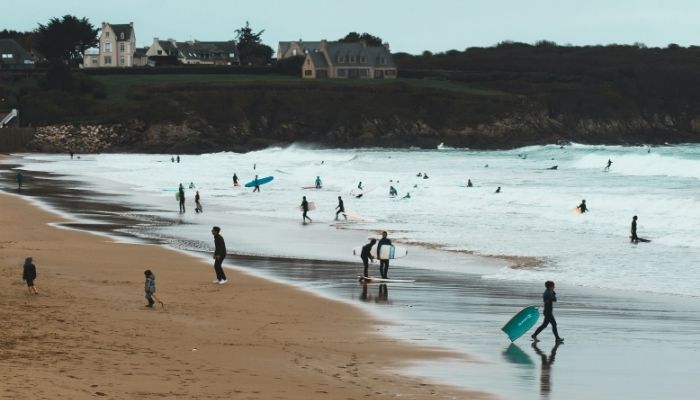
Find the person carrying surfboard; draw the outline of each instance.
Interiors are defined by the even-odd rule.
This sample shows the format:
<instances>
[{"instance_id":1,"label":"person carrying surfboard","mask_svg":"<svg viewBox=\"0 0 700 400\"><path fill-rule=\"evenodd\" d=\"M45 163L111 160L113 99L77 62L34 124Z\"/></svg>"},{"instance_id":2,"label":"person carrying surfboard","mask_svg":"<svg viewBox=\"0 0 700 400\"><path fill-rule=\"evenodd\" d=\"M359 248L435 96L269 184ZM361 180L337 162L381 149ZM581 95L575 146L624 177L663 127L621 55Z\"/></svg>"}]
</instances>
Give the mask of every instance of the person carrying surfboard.
<instances>
[{"instance_id":1,"label":"person carrying surfboard","mask_svg":"<svg viewBox=\"0 0 700 400\"><path fill-rule=\"evenodd\" d=\"M589 211L586 204L586 200L584 199L579 206L576 207L579 211L582 214Z\"/></svg>"},{"instance_id":2,"label":"person carrying surfboard","mask_svg":"<svg viewBox=\"0 0 700 400\"><path fill-rule=\"evenodd\" d=\"M310 224L311 222L312 224L312 219L306 215L309 210L309 204L306 198L306 196L303 196L301 206L303 213L303 224L306 224L306 219L308 219Z\"/></svg>"},{"instance_id":3,"label":"person carrying surfboard","mask_svg":"<svg viewBox=\"0 0 700 400\"><path fill-rule=\"evenodd\" d=\"M236 173L234 172L232 179L233 179L233 185L235 186L239 186L239 179Z\"/></svg>"},{"instance_id":4,"label":"person carrying surfboard","mask_svg":"<svg viewBox=\"0 0 700 400\"><path fill-rule=\"evenodd\" d=\"M377 246L377 257L380 261L380 274L383 279L388 279L389 259L382 259L380 256L380 251L382 246L385 245L392 246L391 240L387 238L388 235L386 231L382 231L382 238L378 241Z\"/></svg>"},{"instance_id":5,"label":"person carrying surfboard","mask_svg":"<svg viewBox=\"0 0 700 400\"><path fill-rule=\"evenodd\" d=\"M319 176L317 176L315 182L315 188L317 189L321 189L322 187L322 182Z\"/></svg>"},{"instance_id":6,"label":"person carrying surfboard","mask_svg":"<svg viewBox=\"0 0 700 400\"><path fill-rule=\"evenodd\" d=\"M631 242L636 244L640 241L639 240L637 236L637 221L638 217L635 215L632 220L631 225L631 237L630 235Z\"/></svg>"},{"instance_id":7,"label":"person carrying surfboard","mask_svg":"<svg viewBox=\"0 0 700 400\"><path fill-rule=\"evenodd\" d=\"M258 176L256 173L254 180L254 188L253 192L260 192L260 187L258 181Z\"/></svg>"},{"instance_id":8,"label":"person carrying surfboard","mask_svg":"<svg viewBox=\"0 0 700 400\"><path fill-rule=\"evenodd\" d=\"M374 262L374 258L371 254L371 249L375 244L377 239L372 238L369 243L363 246L361 252L360 256L363 262L364 267L363 278L369 278L368 271L369 260L373 260L371 261Z\"/></svg>"},{"instance_id":9,"label":"person carrying surfboard","mask_svg":"<svg viewBox=\"0 0 700 400\"><path fill-rule=\"evenodd\" d=\"M339 218L338 217L339 214L343 214L344 217L347 222L347 215L345 215L344 203L341 196L338 196L338 204L336 208L338 210L336 213L335 218L336 222Z\"/></svg>"},{"instance_id":10,"label":"person carrying surfboard","mask_svg":"<svg viewBox=\"0 0 700 400\"><path fill-rule=\"evenodd\" d=\"M557 343L561 343L564 339L558 335L557 324L553 314L553 303L557 301L556 294L554 290L556 284L552 281L546 281L545 286L546 290L543 294L544 310L543 309L544 320L542 324L535 332L531 337L535 342L540 340L536 338L542 330L543 330L551 323L554 336Z\"/></svg>"}]
</instances>

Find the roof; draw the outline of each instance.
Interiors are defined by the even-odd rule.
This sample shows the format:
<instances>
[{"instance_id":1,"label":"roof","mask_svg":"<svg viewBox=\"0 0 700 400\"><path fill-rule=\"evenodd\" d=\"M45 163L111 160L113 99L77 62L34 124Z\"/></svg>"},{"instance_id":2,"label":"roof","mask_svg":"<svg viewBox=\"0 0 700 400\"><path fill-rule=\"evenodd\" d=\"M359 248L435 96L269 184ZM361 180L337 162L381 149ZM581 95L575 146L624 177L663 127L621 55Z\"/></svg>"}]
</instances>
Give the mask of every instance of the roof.
<instances>
[{"instance_id":1,"label":"roof","mask_svg":"<svg viewBox=\"0 0 700 400\"><path fill-rule=\"evenodd\" d=\"M234 41L192 41L190 42L176 42L177 48L185 58L193 58L213 60L216 59L227 59L238 58L238 50Z\"/></svg>"},{"instance_id":2,"label":"roof","mask_svg":"<svg viewBox=\"0 0 700 400\"><path fill-rule=\"evenodd\" d=\"M0 54L4 57L0 58L0 62L7 64L34 64L31 55L20 45L16 41L12 39L0 39ZM5 57L3 56L11 53L12 57Z\"/></svg>"},{"instance_id":3,"label":"roof","mask_svg":"<svg viewBox=\"0 0 700 400\"><path fill-rule=\"evenodd\" d=\"M298 40L300 41L279 41L279 52L278 57L283 56L289 49L293 43L298 44L301 49L305 52L309 52L310 53L315 51L319 51L321 46L321 41L304 41Z\"/></svg>"},{"instance_id":4,"label":"roof","mask_svg":"<svg viewBox=\"0 0 700 400\"><path fill-rule=\"evenodd\" d=\"M324 56L321 52L311 52L306 55L310 57L316 69L317 68L328 68L328 64L325 57Z\"/></svg>"},{"instance_id":5,"label":"roof","mask_svg":"<svg viewBox=\"0 0 700 400\"><path fill-rule=\"evenodd\" d=\"M396 65L389 50L382 46L367 46L361 43L328 42L326 50L332 63L337 66L341 65L346 66L356 66L371 65L391 68L395 68ZM338 62L338 57L342 57L344 61L343 63ZM364 58L367 62L360 62ZM382 58L384 61L382 64Z\"/></svg>"},{"instance_id":6,"label":"roof","mask_svg":"<svg viewBox=\"0 0 700 400\"><path fill-rule=\"evenodd\" d=\"M112 29L114 31L115 35L118 40L122 40L122 33L123 35L123 40L130 40L133 30L133 26L130 24L108 24Z\"/></svg>"},{"instance_id":7,"label":"roof","mask_svg":"<svg viewBox=\"0 0 700 400\"><path fill-rule=\"evenodd\" d=\"M134 52L134 56L137 57L145 57L148 49L147 47L144 47L140 48L136 48Z\"/></svg>"},{"instance_id":8,"label":"roof","mask_svg":"<svg viewBox=\"0 0 700 400\"><path fill-rule=\"evenodd\" d=\"M177 48L172 42L168 41L159 40L158 43L165 53L170 56L180 56L180 54Z\"/></svg>"}]
</instances>

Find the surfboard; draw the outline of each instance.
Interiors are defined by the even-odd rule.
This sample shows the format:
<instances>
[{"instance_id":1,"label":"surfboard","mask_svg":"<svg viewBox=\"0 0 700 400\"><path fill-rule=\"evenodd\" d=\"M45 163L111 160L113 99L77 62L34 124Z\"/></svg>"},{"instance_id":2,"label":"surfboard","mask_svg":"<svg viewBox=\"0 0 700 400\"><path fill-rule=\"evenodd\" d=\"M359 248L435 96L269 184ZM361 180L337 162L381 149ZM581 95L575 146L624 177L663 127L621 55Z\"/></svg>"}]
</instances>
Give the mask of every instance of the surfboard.
<instances>
[{"instance_id":1,"label":"surfboard","mask_svg":"<svg viewBox=\"0 0 700 400\"><path fill-rule=\"evenodd\" d=\"M345 212L343 213L341 213L350 219L355 221L370 222L371 222L371 219L356 214Z\"/></svg>"},{"instance_id":2,"label":"surfboard","mask_svg":"<svg viewBox=\"0 0 700 400\"><path fill-rule=\"evenodd\" d=\"M574 214L581 214L581 210L577 207L576 207L571 210Z\"/></svg>"},{"instance_id":3,"label":"surfboard","mask_svg":"<svg viewBox=\"0 0 700 400\"><path fill-rule=\"evenodd\" d=\"M376 244L371 248L370 253L372 257L384 260L388 260L393 259L404 257L407 255L407 249L401 246L385 245L381 246L381 253L379 257L377 257L377 246ZM353 255L360 256L363 246L360 246L353 249Z\"/></svg>"},{"instance_id":4,"label":"surfboard","mask_svg":"<svg viewBox=\"0 0 700 400\"><path fill-rule=\"evenodd\" d=\"M308 202L308 205L309 211L312 211L316 209L315 203L313 202ZM301 204L300 206L299 204L298 209L301 211L303 211Z\"/></svg>"},{"instance_id":5,"label":"surfboard","mask_svg":"<svg viewBox=\"0 0 700 400\"><path fill-rule=\"evenodd\" d=\"M307 190L310 189L322 189L322 187L310 186L306 186L308 187L303 187L301 188Z\"/></svg>"},{"instance_id":6,"label":"surfboard","mask_svg":"<svg viewBox=\"0 0 700 400\"><path fill-rule=\"evenodd\" d=\"M506 333L512 343L513 342L518 339L534 326L537 322L540 314L538 308L535 306L528 306L523 309L513 317L500 329Z\"/></svg>"},{"instance_id":7,"label":"surfboard","mask_svg":"<svg viewBox=\"0 0 700 400\"><path fill-rule=\"evenodd\" d=\"M366 277L359 275L358 274L358 279L365 282L370 283L376 282L379 283L414 283L415 281L416 280L404 279L387 279L375 277Z\"/></svg>"},{"instance_id":8,"label":"surfboard","mask_svg":"<svg viewBox=\"0 0 700 400\"><path fill-rule=\"evenodd\" d=\"M259 178L257 180L258 185L262 185L270 182L275 178L272 176L267 176L269 177ZM255 180L253 180L243 185L247 188L255 187Z\"/></svg>"},{"instance_id":9,"label":"surfboard","mask_svg":"<svg viewBox=\"0 0 700 400\"><path fill-rule=\"evenodd\" d=\"M651 242L651 240L650 239L642 238L638 237L637 240L638 242L647 243ZM630 239L632 239L631 237L630 235Z\"/></svg>"},{"instance_id":10,"label":"surfboard","mask_svg":"<svg viewBox=\"0 0 700 400\"><path fill-rule=\"evenodd\" d=\"M175 197L178 202L180 198L180 195L179 191L175 193Z\"/></svg>"},{"instance_id":11,"label":"surfboard","mask_svg":"<svg viewBox=\"0 0 700 400\"><path fill-rule=\"evenodd\" d=\"M368 185L361 189L357 188L350 190L350 194L356 197L361 196L363 196L368 193L375 189L375 187L370 185Z\"/></svg>"}]
</instances>

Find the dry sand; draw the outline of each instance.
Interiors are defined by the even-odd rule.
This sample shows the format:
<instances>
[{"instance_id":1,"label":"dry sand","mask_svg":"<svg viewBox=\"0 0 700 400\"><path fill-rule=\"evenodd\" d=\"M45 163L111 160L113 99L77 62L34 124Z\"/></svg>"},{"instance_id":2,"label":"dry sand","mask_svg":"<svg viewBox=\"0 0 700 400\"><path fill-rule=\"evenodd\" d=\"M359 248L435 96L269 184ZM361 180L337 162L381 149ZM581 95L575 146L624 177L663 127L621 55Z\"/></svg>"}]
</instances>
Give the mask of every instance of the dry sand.
<instances>
[{"instance_id":1,"label":"dry sand","mask_svg":"<svg viewBox=\"0 0 700 400\"><path fill-rule=\"evenodd\" d=\"M484 394L470 393L405 376L395 372L408 361L445 356L437 350L419 348L376 333L378 322L350 305L321 298L286 285L228 270L229 285L215 285L213 267L200 259L158 246L116 243L105 237L51 226L50 222L61 222L61 218L15 196L1 194L0 199L0 301L0 399L76 399L102 397L124 399L174 398L197 399L279 399L486 398ZM165 310L144 308L143 270L152 269L156 276L157 296L167 304ZM26 255L34 257L38 272L39 296L29 296L21 276L21 266Z\"/></svg>"}]
</instances>

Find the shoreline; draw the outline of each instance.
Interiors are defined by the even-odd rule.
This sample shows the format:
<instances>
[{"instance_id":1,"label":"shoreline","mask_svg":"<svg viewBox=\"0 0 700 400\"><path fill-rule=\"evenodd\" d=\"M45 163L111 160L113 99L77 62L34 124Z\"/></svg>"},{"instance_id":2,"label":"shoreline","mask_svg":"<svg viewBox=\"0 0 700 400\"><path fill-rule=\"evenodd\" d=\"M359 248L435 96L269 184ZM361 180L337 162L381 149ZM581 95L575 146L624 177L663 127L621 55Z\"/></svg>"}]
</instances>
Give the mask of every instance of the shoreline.
<instances>
[{"instance_id":1,"label":"shoreline","mask_svg":"<svg viewBox=\"0 0 700 400\"><path fill-rule=\"evenodd\" d=\"M273 282L229 268L230 283L222 287L210 284L211 267L200 260L165 247L114 242L87 232L61 229L47 224L66 220L14 196L0 193L4 209L3 224L3 258L21 260L30 251L40 272L36 284L41 295L25 299L23 284L13 274L16 262L7 262L2 274L6 279L9 320L23 320L10 329L4 342L4 362L13 372L2 377L8 388L5 392L15 398L34 397L38 393L59 393L72 398L92 397L97 391L113 397L179 395L192 397L222 398L235 393L248 393L255 398L270 398L280 394L285 398L361 397L370 394L374 397L392 397L395 392L409 399L431 396L483 398L487 395L427 383L395 372L411 361L455 356L440 350L421 348L371 331L378 322L357 307L322 298L287 285ZM143 309L142 271L150 265L157 277L159 298L166 302L166 310ZM216 372L211 368L192 369L191 364L217 364ZM24 374L43 378L29 385L21 378ZM226 382L236 375L244 379L236 384ZM168 369L148 368L162 362ZM261 349L265 355L264 362L256 358ZM317 384L317 391L301 388ZM37 236L43 245L36 246ZM264 330L264 337L255 337ZM143 369L143 374L132 373Z\"/></svg>"}]
</instances>

